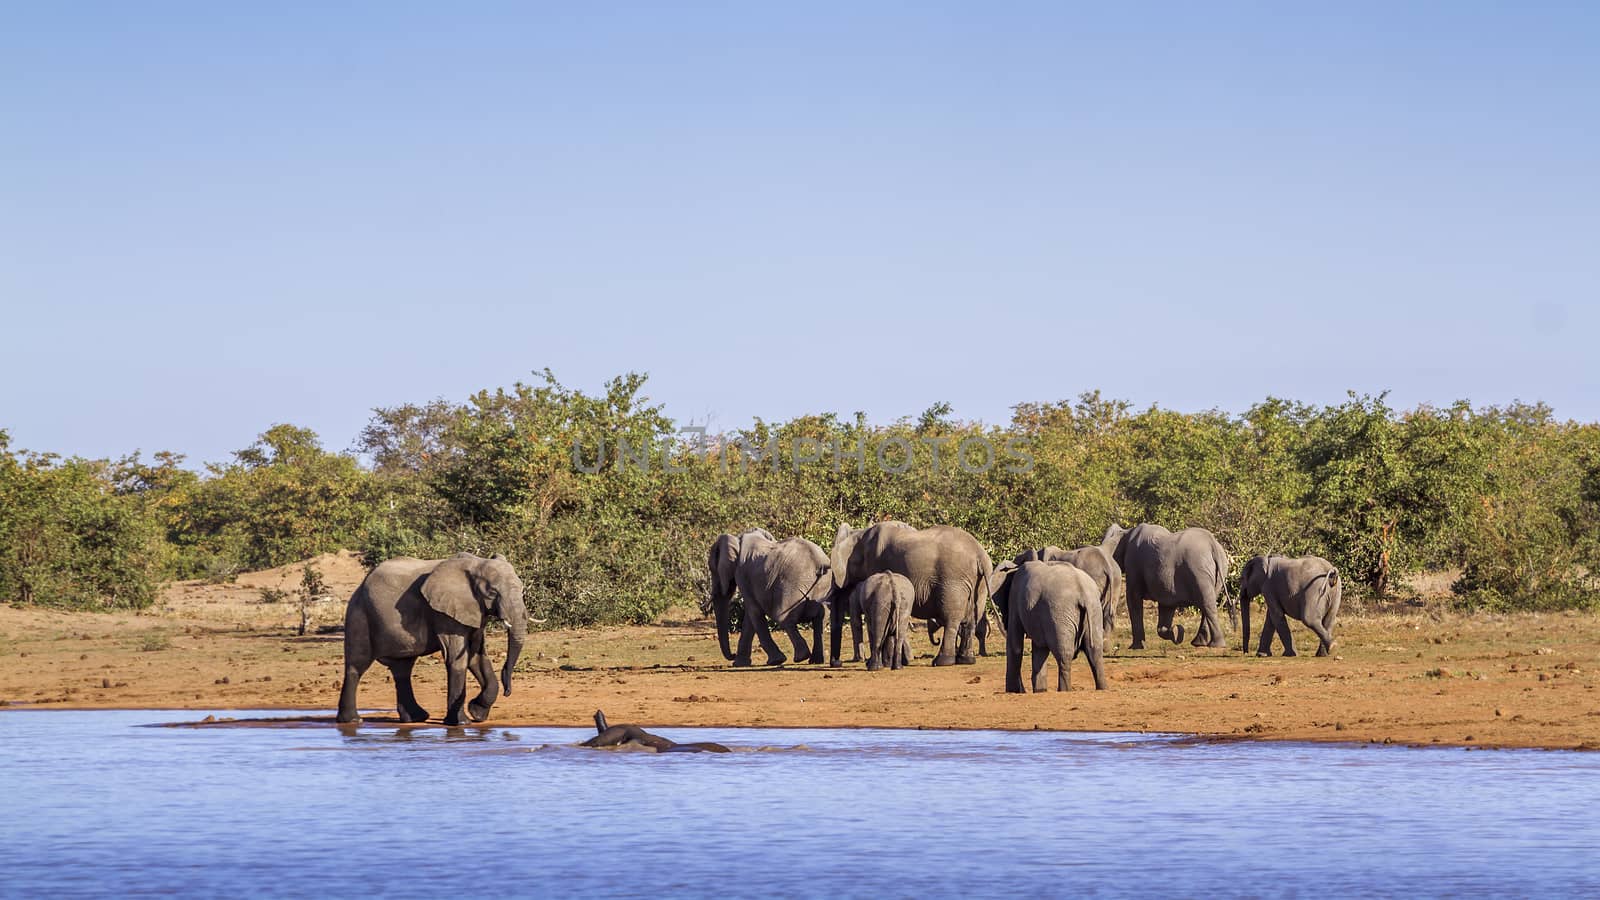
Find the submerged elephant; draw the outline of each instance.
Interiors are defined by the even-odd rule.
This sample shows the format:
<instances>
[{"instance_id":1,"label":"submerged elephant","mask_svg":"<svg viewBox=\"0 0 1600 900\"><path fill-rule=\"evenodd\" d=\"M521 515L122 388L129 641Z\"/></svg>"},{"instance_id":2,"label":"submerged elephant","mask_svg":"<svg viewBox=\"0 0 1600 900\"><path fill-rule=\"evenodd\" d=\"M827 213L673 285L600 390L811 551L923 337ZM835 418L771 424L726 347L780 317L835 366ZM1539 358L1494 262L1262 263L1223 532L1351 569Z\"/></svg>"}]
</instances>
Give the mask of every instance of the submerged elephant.
<instances>
[{"instance_id":1,"label":"submerged elephant","mask_svg":"<svg viewBox=\"0 0 1600 900\"><path fill-rule=\"evenodd\" d=\"M1022 551L1012 560L1018 567L1030 561L1059 562L1071 563L1090 576L1099 585L1102 614L1102 627L1104 639L1109 642L1114 632L1114 618L1115 604L1122 587L1123 579L1122 571L1109 551L1097 544L1073 550L1064 550L1054 545Z\"/></svg>"},{"instance_id":2,"label":"submerged elephant","mask_svg":"<svg viewBox=\"0 0 1600 900\"><path fill-rule=\"evenodd\" d=\"M1070 686L1070 663L1080 652L1087 657L1097 690L1107 689L1103 655L1102 613L1099 600L1101 589L1088 574L1071 563L1031 561L1013 568L1009 563L996 572L1001 584L995 591L996 606L1001 608L1007 631L1006 658L1006 692L1025 693L1021 672L1023 637L1031 639L1033 692L1045 691L1044 667L1053 655L1058 668L1058 691L1067 691Z\"/></svg>"},{"instance_id":3,"label":"submerged elephant","mask_svg":"<svg viewBox=\"0 0 1600 900\"><path fill-rule=\"evenodd\" d=\"M597 710L594 715L597 734L579 746L604 749L630 747L649 750L658 753L681 752L702 752L725 753L731 752L726 746L712 742L699 742L680 744L669 739L652 734L633 724L609 725L602 711Z\"/></svg>"},{"instance_id":4,"label":"submerged elephant","mask_svg":"<svg viewBox=\"0 0 1600 900\"><path fill-rule=\"evenodd\" d=\"M866 667L871 672L885 667L895 670L910 662L909 634L914 593L908 578L894 573L877 573L865 579L852 590L849 596L850 615L853 633L859 634L861 618L865 616L869 650Z\"/></svg>"},{"instance_id":5,"label":"submerged elephant","mask_svg":"<svg viewBox=\"0 0 1600 900\"><path fill-rule=\"evenodd\" d=\"M1143 600L1152 599L1158 604L1158 635L1175 643L1183 641L1183 627L1173 628L1174 611L1181 607L1199 607L1203 621L1193 641L1194 646L1226 647L1217 615L1232 559L1210 532L1202 528L1188 528L1176 533L1158 525L1145 523L1130 530L1114 524L1108 528L1100 546L1109 552L1123 573L1132 638L1130 649L1144 649Z\"/></svg>"},{"instance_id":6,"label":"submerged elephant","mask_svg":"<svg viewBox=\"0 0 1600 900\"><path fill-rule=\"evenodd\" d=\"M1287 618L1291 616L1301 621L1320 638L1316 656L1327 656L1332 649L1334 624L1342 599L1342 582L1336 568L1327 560L1317 556L1291 557L1269 555L1252 557L1246 564L1241 575L1239 600L1243 618L1241 650L1249 652L1250 611L1254 597L1262 596L1266 604L1266 620L1261 631L1257 656L1270 656L1272 638L1275 632L1282 643L1285 656L1296 656Z\"/></svg>"},{"instance_id":7,"label":"submerged elephant","mask_svg":"<svg viewBox=\"0 0 1600 900\"><path fill-rule=\"evenodd\" d=\"M911 584L915 598L911 614L948 629L932 665L975 664L970 645L976 623L983 613L993 566L987 553L972 535L957 527L939 526L917 529L902 522L880 522L863 529L852 529L847 525L840 525L829 557L834 590L845 593L874 573L891 572L905 576ZM835 617L832 628L832 652L838 657L843 624ZM957 642L947 639L952 632L958 636Z\"/></svg>"},{"instance_id":8,"label":"submerged elephant","mask_svg":"<svg viewBox=\"0 0 1600 900\"><path fill-rule=\"evenodd\" d=\"M501 687L508 696L511 692L511 676L525 642L527 622L522 583L503 555L487 559L464 553L442 560L425 560L402 556L382 563L369 573L347 603L344 632L344 676L337 719L341 723L358 722L357 691L360 678L375 660L389 668L394 679L399 717L402 722L425 722L430 714L417 703L410 681L415 658L442 651L447 673L447 725L460 725L464 711L474 722L486 719ZM505 623L508 631L507 656L498 683L484 650L485 620L492 615ZM466 675L470 671L481 689L471 702L466 701Z\"/></svg>"},{"instance_id":9,"label":"submerged elephant","mask_svg":"<svg viewBox=\"0 0 1600 900\"><path fill-rule=\"evenodd\" d=\"M772 638L767 622L769 618L789 636L798 662L822 663L824 659L822 632L824 611L832 599L832 585L828 576L828 557L816 544L797 536L779 541L762 529L751 529L739 535L722 534L715 540L707 558L711 579L708 601L715 614L721 651L737 667L749 666L752 640L758 637L769 665L781 665L788 660ZM737 653L729 648L730 609L735 589L742 596L742 621ZM808 646L800 631L800 625L812 626L814 646Z\"/></svg>"}]
</instances>

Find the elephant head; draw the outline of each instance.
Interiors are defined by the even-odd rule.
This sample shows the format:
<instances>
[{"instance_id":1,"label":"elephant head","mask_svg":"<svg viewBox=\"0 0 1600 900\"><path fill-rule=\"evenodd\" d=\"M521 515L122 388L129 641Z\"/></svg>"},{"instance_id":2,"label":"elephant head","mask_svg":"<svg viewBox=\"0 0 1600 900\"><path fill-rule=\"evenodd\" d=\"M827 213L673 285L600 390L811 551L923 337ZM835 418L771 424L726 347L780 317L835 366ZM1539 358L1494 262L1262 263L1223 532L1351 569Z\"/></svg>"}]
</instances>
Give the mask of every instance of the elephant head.
<instances>
[{"instance_id":1,"label":"elephant head","mask_svg":"<svg viewBox=\"0 0 1600 900\"><path fill-rule=\"evenodd\" d=\"M1125 528L1114 522L1107 529L1103 536L1100 546L1109 554L1119 567L1125 568L1125 538L1130 533L1130 529Z\"/></svg>"},{"instance_id":2,"label":"elephant head","mask_svg":"<svg viewBox=\"0 0 1600 900\"><path fill-rule=\"evenodd\" d=\"M709 587L706 605L715 616L720 648L725 659L733 661L734 657L730 644L731 618L731 605L736 586L736 571L743 558L747 538L760 537L770 542L774 538L765 530L757 528L748 530L738 535L723 532L714 542L708 554Z\"/></svg>"},{"instance_id":3,"label":"elephant head","mask_svg":"<svg viewBox=\"0 0 1600 900\"><path fill-rule=\"evenodd\" d=\"M509 697L512 689L511 676L525 643L528 618L524 598L524 587L508 560L499 554L487 559L463 553L441 561L424 580L421 586L421 594L432 609L469 628L482 629L486 615L498 618L506 625L508 634L507 655L501 674L503 692Z\"/></svg>"},{"instance_id":4,"label":"elephant head","mask_svg":"<svg viewBox=\"0 0 1600 900\"><path fill-rule=\"evenodd\" d=\"M1000 564L993 569L990 582L991 599L1000 615L1002 629L1008 626L1008 620L1010 601L1009 593L1013 577L1021 566L1016 561L1007 561Z\"/></svg>"},{"instance_id":5,"label":"elephant head","mask_svg":"<svg viewBox=\"0 0 1600 900\"><path fill-rule=\"evenodd\" d=\"M1249 652L1250 612L1253 599L1265 593L1267 582L1271 573L1272 555L1258 555L1250 559L1246 564L1240 577L1239 611L1241 616L1242 640L1241 650Z\"/></svg>"},{"instance_id":6,"label":"elephant head","mask_svg":"<svg viewBox=\"0 0 1600 900\"><path fill-rule=\"evenodd\" d=\"M851 584L849 577L849 564L859 539L866 529L853 529L846 523L841 523L837 530L830 552L830 567L832 588L836 592L842 592Z\"/></svg>"}]
</instances>

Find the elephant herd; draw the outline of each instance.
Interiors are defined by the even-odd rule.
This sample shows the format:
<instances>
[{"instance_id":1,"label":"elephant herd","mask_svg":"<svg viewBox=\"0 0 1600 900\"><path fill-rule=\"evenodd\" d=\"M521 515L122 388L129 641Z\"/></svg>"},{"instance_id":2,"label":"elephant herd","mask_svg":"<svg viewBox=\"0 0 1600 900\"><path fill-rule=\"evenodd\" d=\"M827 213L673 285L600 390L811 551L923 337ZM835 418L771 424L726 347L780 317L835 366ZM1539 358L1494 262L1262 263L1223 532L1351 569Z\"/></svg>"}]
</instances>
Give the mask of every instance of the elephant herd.
<instances>
[{"instance_id":1,"label":"elephant herd","mask_svg":"<svg viewBox=\"0 0 1600 900\"><path fill-rule=\"evenodd\" d=\"M857 529L841 524L829 552L800 536L779 540L761 528L717 536L708 553L707 607L714 613L721 653L736 666L751 666L752 643L759 641L768 666L789 661L770 633L773 625L787 634L797 662L842 664L841 643L845 621L851 625L854 662L865 658L867 670L898 669L912 660L909 636L912 618L923 620L938 649L932 665L969 664L987 653L988 604L992 603L1005 630L1007 692L1024 692L1021 671L1023 639L1031 641L1033 691L1045 690L1044 666L1053 656L1058 668L1057 690L1069 689L1069 664L1079 653L1087 657L1097 690L1107 686L1102 656L1114 630L1116 598L1125 591L1132 650L1145 647L1144 600L1157 603L1157 635L1178 644L1186 631L1172 620L1179 607L1200 609L1194 646L1225 647L1218 609L1234 611L1224 592L1232 559L1208 530L1192 527L1175 533L1155 524L1108 528L1099 544L1068 551L1054 546L1025 550L997 566L972 534L952 526L917 528L892 520ZM374 661L384 664L394 677L400 721L425 722L430 714L415 699L410 678L416 657L442 652L447 672L446 725L485 719L501 691L511 694L511 675L526 638L527 616L521 581L505 558L458 554L445 560L391 559L375 567L351 596L344 621L344 671L337 721L357 722L357 683ZM1256 653L1268 657L1274 635L1288 657L1295 654L1287 619L1299 619L1318 637L1318 656L1330 653L1342 587L1338 571L1322 557L1253 556L1242 569L1238 604L1243 613L1241 649L1248 651L1251 605L1256 596L1265 599L1266 616ZM497 617L508 626L507 658L497 679L485 649L485 622ZM737 647L731 645L733 603L741 603ZM480 686L474 699L465 697L468 673ZM831 625L829 653L823 647L824 621Z\"/></svg>"},{"instance_id":2,"label":"elephant herd","mask_svg":"<svg viewBox=\"0 0 1600 900\"><path fill-rule=\"evenodd\" d=\"M942 525L920 529L889 520L861 529L840 526L829 554L800 536L778 540L762 528L718 536L707 559L710 581L707 604L715 616L722 653L734 666L750 666L752 643L759 640L769 666L789 661L773 640L769 621L788 634L798 661L842 665L841 640L844 622L851 623L854 662L863 657L862 631L865 618L867 669L898 668L910 662L909 623L912 617L926 621L930 638L943 629L933 666L973 663L972 641L985 656L988 627L985 600L991 601L1006 632L1007 691L1020 692L1023 637L1031 641L1033 690L1044 690L1044 665L1053 656L1059 669L1058 690L1069 688L1069 662L1080 653L1087 657L1098 690L1106 687L1102 655L1114 629L1116 599L1125 588L1132 650L1145 647L1144 600L1156 602L1158 636L1178 644L1186 630L1173 619L1179 608L1198 608L1202 620L1193 639L1194 646L1226 647L1218 610L1235 607L1224 597L1232 558L1208 530L1196 527L1173 532L1159 525L1109 526L1100 544L1067 551L1055 546L1024 550L996 567L978 541L962 529ZM1318 656L1329 654L1342 589L1337 570L1322 557L1291 557L1255 556L1244 567L1237 604L1243 609L1243 649L1248 651L1251 602L1258 596L1265 600L1267 620L1260 635L1258 655L1269 655L1274 634L1288 657L1295 654L1287 622L1290 616L1303 622L1319 637ZM732 611L736 593L742 602L737 650L730 646ZM831 652L825 657L820 638L825 619L831 623ZM801 630L809 628L813 640L808 646Z\"/></svg>"}]
</instances>

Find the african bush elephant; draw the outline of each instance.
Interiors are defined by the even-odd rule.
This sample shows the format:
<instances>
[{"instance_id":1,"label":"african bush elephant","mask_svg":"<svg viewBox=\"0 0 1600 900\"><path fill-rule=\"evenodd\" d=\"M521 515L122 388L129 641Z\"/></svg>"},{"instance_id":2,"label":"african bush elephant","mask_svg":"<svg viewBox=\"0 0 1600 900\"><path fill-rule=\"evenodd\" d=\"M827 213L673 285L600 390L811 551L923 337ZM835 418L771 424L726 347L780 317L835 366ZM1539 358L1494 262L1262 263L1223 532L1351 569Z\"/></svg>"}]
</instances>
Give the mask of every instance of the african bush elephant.
<instances>
[{"instance_id":1,"label":"african bush elephant","mask_svg":"<svg viewBox=\"0 0 1600 900\"><path fill-rule=\"evenodd\" d=\"M987 645L987 639L990 629L987 615L980 610L977 625L973 632L977 640L979 656L988 656ZM941 627L936 621L929 619L926 623L926 630L932 645L936 647L941 645L941 637L937 634Z\"/></svg>"},{"instance_id":2,"label":"african bush elephant","mask_svg":"<svg viewBox=\"0 0 1600 900\"><path fill-rule=\"evenodd\" d=\"M830 555L833 587L840 592L848 591L873 573L892 572L905 576L912 585L915 598L911 615L933 621L948 630L933 665L975 664L970 645L975 624L981 615L993 566L986 551L969 532L948 525L917 529L900 522L881 522L863 529L852 529L847 525L840 525ZM835 618L832 629L832 650L837 659L842 624ZM958 642L947 639L950 632L958 635Z\"/></svg>"},{"instance_id":3,"label":"african bush elephant","mask_svg":"<svg viewBox=\"0 0 1600 900\"><path fill-rule=\"evenodd\" d=\"M884 667L898 669L910 662L909 633L914 592L908 579L896 573L880 572L863 579L850 593L849 603L853 629L858 632L860 619L865 615L869 646L866 668L871 672Z\"/></svg>"},{"instance_id":4,"label":"african bush elephant","mask_svg":"<svg viewBox=\"0 0 1600 900\"><path fill-rule=\"evenodd\" d=\"M1261 632L1257 656L1270 656L1272 636L1276 632L1283 646L1283 656L1296 656L1287 620L1291 616L1301 621L1320 638L1316 656L1327 656L1332 649L1334 624L1342 599L1342 583L1338 571L1330 562L1318 556L1292 557L1269 555L1252 557L1246 564L1241 575L1240 604L1243 620L1241 650L1248 652L1251 604L1254 597L1262 596L1266 603L1266 620Z\"/></svg>"},{"instance_id":5,"label":"african bush elephant","mask_svg":"<svg viewBox=\"0 0 1600 900\"><path fill-rule=\"evenodd\" d=\"M1158 634L1178 644L1183 638L1183 627L1173 630L1173 614L1178 607L1199 607L1203 621L1193 641L1194 646L1226 647L1217 613L1232 559L1207 529L1194 527L1175 533L1161 526L1146 523L1127 530L1113 523L1107 530L1101 544L1122 571L1125 580L1127 604L1132 634L1130 649L1144 649L1143 601L1150 598L1158 604Z\"/></svg>"},{"instance_id":6,"label":"african bush elephant","mask_svg":"<svg viewBox=\"0 0 1600 900\"><path fill-rule=\"evenodd\" d=\"M1052 545L1041 548L1022 551L1013 560L1018 567L1030 561L1067 562L1076 566L1090 576L1099 585L1103 621L1102 625L1104 638L1109 642L1114 632L1114 618L1115 604L1122 587L1123 579L1122 571L1109 552L1100 546L1095 545L1068 551Z\"/></svg>"},{"instance_id":7,"label":"african bush elephant","mask_svg":"<svg viewBox=\"0 0 1600 900\"><path fill-rule=\"evenodd\" d=\"M1103 658L1102 612L1100 608L1100 587L1088 574L1071 563L1031 561L999 573L1003 583L996 593L996 602L1006 623L1006 692L1025 693L1021 676L1022 642L1025 635L1032 641L1032 677L1034 693L1045 691L1044 666L1053 654L1058 668L1058 692L1070 689L1070 663L1081 651L1088 659L1097 690L1107 689Z\"/></svg>"},{"instance_id":8,"label":"african bush elephant","mask_svg":"<svg viewBox=\"0 0 1600 900\"><path fill-rule=\"evenodd\" d=\"M723 534L716 539L707 557L712 581L708 600L715 613L722 654L737 667L750 666L752 638L759 638L768 665L781 665L788 661L771 636L767 621L769 617L790 637L797 661L815 663L824 662L822 635L824 610L832 601L832 586L828 576L828 558L816 544L797 536L778 541L763 529L751 529L739 535ZM737 652L729 650L730 606L735 588L742 597L742 622ZM805 623L812 627L814 647L809 647L798 628Z\"/></svg>"},{"instance_id":9,"label":"african bush elephant","mask_svg":"<svg viewBox=\"0 0 1600 900\"><path fill-rule=\"evenodd\" d=\"M527 622L522 583L509 562L500 554L488 559L463 552L442 561L400 557L383 562L369 573L347 603L344 632L344 676L337 719L341 723L358 722L357 691L361 677L375 660L389 668L394 678L399 719L403 722L425 722L429 715L416 701L410 682L415 658L441 651L447 671L447 725L461 725L463 709L473 722L485 720L502 686L505 694L511 694L511 676L525 642ZM507 656L498 685L484 650L486 616L501 618L508 630ZM466 701L466 675L470 670L481 690L470 703Z\"/></svg>"}]
</instances>

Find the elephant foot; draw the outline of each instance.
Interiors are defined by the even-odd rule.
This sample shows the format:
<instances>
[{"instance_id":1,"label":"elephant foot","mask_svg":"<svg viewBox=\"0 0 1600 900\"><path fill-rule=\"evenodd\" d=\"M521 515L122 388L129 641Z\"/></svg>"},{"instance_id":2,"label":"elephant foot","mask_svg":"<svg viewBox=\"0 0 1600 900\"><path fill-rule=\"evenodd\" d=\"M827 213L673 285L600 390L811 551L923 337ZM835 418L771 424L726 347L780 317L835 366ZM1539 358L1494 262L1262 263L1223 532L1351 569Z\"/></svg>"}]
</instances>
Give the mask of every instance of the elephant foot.
<instances>
[{"instance_id":1,"label":"elephant foot","mask_svg":"<svg viewBox=\"0 0 1600 900\"><path fill-rule=\"evenodd\" d=\"M1294 650L1290 649L1283 652L1282 656L1287 657L1294 657L1298 655Z\"/></svg>"},{"instance_id":2,"label":"elephant foot","mask_svg":"<svg viewBox=\"0 0 1600 900\"><path fill-rule=\"evenodd\" d=\"M752 664L751 660L747 659L737 659L737 658L732 661L732 666L736 668L750 667Z\"/></svg>"},{"instance_id":3,"label":"elephant foot","mask_svg":"<svg viewBox=\"0 0 1600 900\"><path fill-rule=\"evenodd\" d=\"M1319 647L1315 655L1318 657L1325 657L1330 655L1331 651L1331 646L1319 646Z\"/></svg>"},{"instance_id":4,"label":"elephant foot","mask_svg":"<svg viewBox=\"0 0 1600 900\"><path fill-rule=\"evenodd\" d=\"M769 656L764 664L769 667L784 666L788 661L788 657L781 654L774 656Z\"/></svg>"},{"instance_id":5,"label":"elephant foot","mask_svg":"<svg viewBox=\"0 0 1600 900\"><path fill-rule=\"evenodd\" d=\"M1169 638L1173 644L1182 644L1186 633L1185 625L1179 624L1172 629L1172 636Z\"/></svg>"},{"instance_id":6,"label":"elephant foot","mask_svg":"<svg viewBox=\"0 0 1600 900\"><path fill-rule=\"evenodd\" d=\"M967 655L958 655L955 660L956 665L975 665L977 661L976 657L969 654Z\"/></svg>"},{"instance_id":7,"label":"elephant foot","mask_svg":"<svg viewBox=\"0 0 1600 900\"><path fill-rule=\"evenodd\" d=\"M806 663L812 665L823 664L826 660L819 652L818 654L814 654L806 660Z\"/></svg>"},{"instance_id":8,"label":"elephant foot","mask_svg":"<svg viewBox=\"0 0 1600 900\"><path fill-rule=\"evenodd\" d=\"M461 720L459 716L446 716L443 721L443 725L450 727L458 727L464 724Z\"/></svg>"},{"instance_id":9,"label":"elephant foot","mask_svg":"<svg viewBox=\"0 0 1600 900\"><path fill-rule=\"evenodd\" d=\"M428 721L429 717L429 713L423 709L419 707L412 709L403 709L398 712L399 721L403 723L420 723Z\"/></svg>"},{"instance_id":10,"label":"elephant foot","mask_svg":"<svg viewBox=\"0 0 1600 900\"><path fill-rule=\"evenodd\" d=\"M1142 640L1135 640L1129 646L1128 650L1145 650L1145 645Z\"/></svg>"},{"instance_id":11,"label":"elephant foot","mask_svg":"<svg viewBox=\"0 0 1600 900\"><path fill-rule=\"evenodd\" d=\"M486 704L481 704L477 701L473 701L468 704L467 709L468 717L473 722L481 722L488 718L491 706Z\"/></svg>"},{"instance_id":12,"label":"elephant foot","mask_svg":"<svg viewBox=\"0 0 1600 900\"><path fill-rule=\"evenodd\" d=\"M1270 651L1257 651L1256 656L1262 658L1270 658L1272 654Z\"/></svg>"},{"instance_id":13,"label":"elephant foot","mask_svg":"<svg viewBox=\"0 0 1600 900\"><path fill-rule=\"evenodd\" d=\"M877 671L883 668L882 664L875 660L869 659L866 664L867 671Z\"/></svg>"},{"instance_id":14,"label":"elephant foot","mask_svg":"<svg viewBox=\"0 0 1600 900\"><path fill-rule=\"evenodd\" d=\"M362 720L360 716L356 714L350 714L340 713L336 718L337 724L361 724Z\"/></svg>"},{"instance_id":15,"label":"elephant foot","mask_svg":"<svg viewBox=\"0 0 1600 900\"><path fill-rule=\"evenodd\" d=\"M843 661L835 657L829 664L831 668L843 668Z\"/></svg>"}]
</instances>

